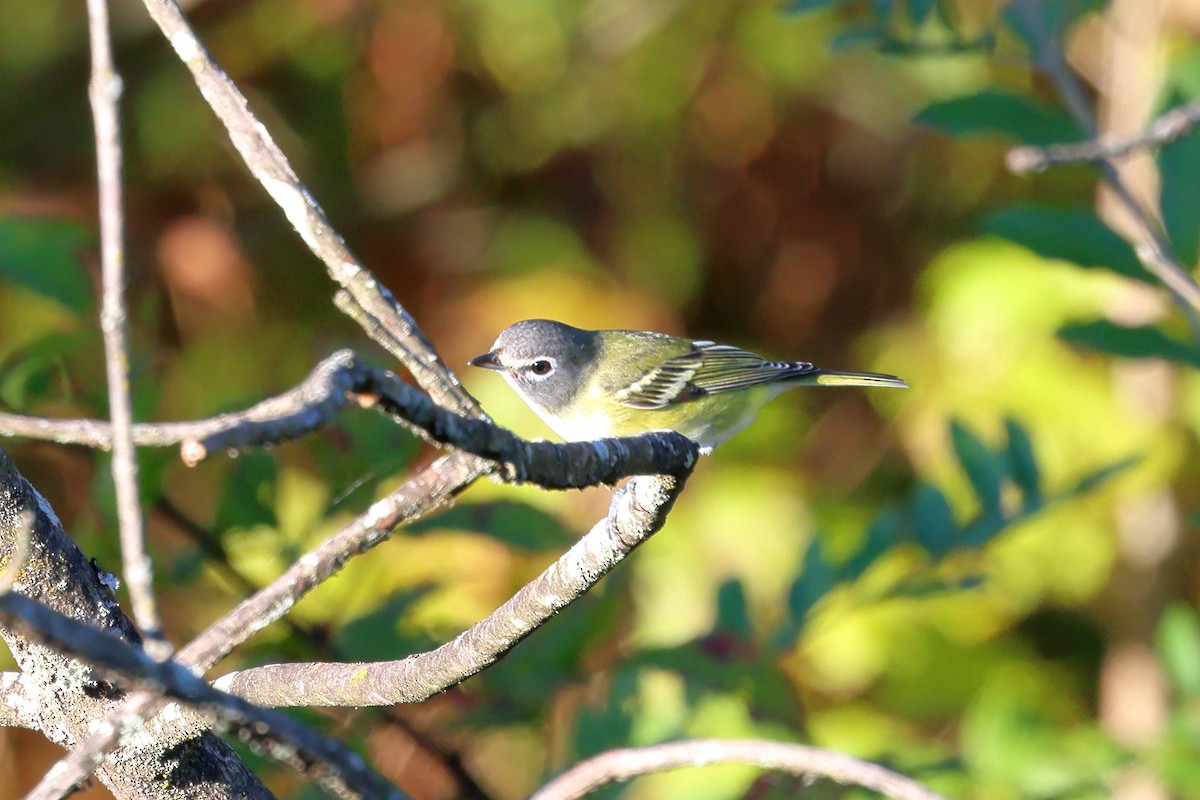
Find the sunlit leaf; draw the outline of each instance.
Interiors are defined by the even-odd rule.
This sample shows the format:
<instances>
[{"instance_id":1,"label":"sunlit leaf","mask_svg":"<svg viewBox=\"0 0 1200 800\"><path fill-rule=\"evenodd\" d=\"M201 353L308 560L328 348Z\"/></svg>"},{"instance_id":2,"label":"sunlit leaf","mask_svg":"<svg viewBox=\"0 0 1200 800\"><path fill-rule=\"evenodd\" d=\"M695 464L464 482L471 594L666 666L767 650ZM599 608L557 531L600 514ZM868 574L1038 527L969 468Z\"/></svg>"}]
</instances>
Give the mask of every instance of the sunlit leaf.
<instances>
[{"instance_id":1,"label":"sunlit leaf","mask_svg":"<svg viewBox=\"0 0 1200 800\"><path fill-rule=\"evenodd\" d=\"M90 312L93 302L92 284L80 258L80 252L91 245L93 239L87 229L73 222L58 220L5 218L0 220L0 278L57 301L72 310L81 314Z\"/></svg>"},{"instance_id":2,"label":"sunlit leaf","mask_svg":"<svg viewBox=\"0 0 1200 800\"><path fill-rule=\"evenodd\" d=\"M1008 443L1007 453L1008 461L1008 471L1016 485L1023 491L1025 511L1030 512L1041 506L1042 501L1039 470L1028 433L1012 417L1005 420Z\"/></svg>"},{"instance_id":3,"label":"sunlit leaf","mask_svg":"<svg viewBox=\"0 0 1200 800\"><path fill-rule=\"evenodd\" d=\"M1156 643L1159 657L1174 688L1186 697L1200 696L1200 619L1194 609L1181 604L1176 604L1167 608L1160 619L1156 632Z\"/></svg>"},{"instance_id":4,"label":"sunlit leaf","mask_svg":"<svg viewBox=\"0 0 1200 800\"><path fill-rule=\"evenodd\" d=\"M1156 281L1144 268L1130 245L1101 221L1090 209L1041 206L1015 206L994 212L984 217L979 226L982 232L1002 237L1028 248L1044 257L1072 262L1078 266L1106 268L1125 276L1151 283Z\"/></svg>"},{"instance_id":5,"label":"sunlit leaf","mask_svg":"<svg viewBox=\"0 0 1200 800\"><path fill-rule=\"evenodd\" d=\"M910 504L911 523L914 538L935 558L940 558L945 555L954 547L956 527L950 506L943 493L936 488L926 483L921 483L917 489Z\"/></svg>"},{"instance_id":6,"label":"sunlit leaf","mask_svg":"<svg viewBox=\"0 0 1200 800\"><path fill-rule=\"evenodd\" d=\"M1107 320L1096 320L1089 322L1068 324L1059 330L1058 334L1064 341L1103 353L1128 358L1161 358L1172 362L1200 368L1200 349L1190 343L1174 339L1156 326L1122 326Z\"/></svg>"},{"instance_id":7,"label":"sunlit leaf","mask_svg":"<svg viewBox=\"0 0 1200 800\"><path fill-rule=\"evenodd\" d=\"M993 511L1000 509L1001 493L1001 486L1005 470L998 457L988 449L986 445L956 419L951 425L950 433L953 446L961 465L985 510Z\"/></svg>"},{"instance_id":8,"label":"sunlit leaf","mask_svg":"<svg viewBox=\"0 0 1200 800\"><path fill-rule=\"evenodd\" d=\"M1046 144L1077 139L1080 131L1065 113L1036 101L1030 97L992 89L988 89L973 95L935 102L925 108L914 117L914 123L928 126L948 134L962 136L1000 134L1025 144Z\"/></svg>"}]
</instances>

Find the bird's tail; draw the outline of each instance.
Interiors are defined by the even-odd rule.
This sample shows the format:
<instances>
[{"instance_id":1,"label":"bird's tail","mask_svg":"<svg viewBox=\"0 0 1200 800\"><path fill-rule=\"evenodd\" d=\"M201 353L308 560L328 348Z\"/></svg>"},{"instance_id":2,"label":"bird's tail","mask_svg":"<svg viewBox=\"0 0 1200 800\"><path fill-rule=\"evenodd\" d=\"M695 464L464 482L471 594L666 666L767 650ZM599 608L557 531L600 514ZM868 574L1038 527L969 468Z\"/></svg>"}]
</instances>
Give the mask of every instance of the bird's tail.
<instances>
[{"instance_id":1,"label":"bird's tail","mask_svg":"<svg viewBox=\"0 0 1200 800\"><path fill-rule=\"evenodd\" d=\"M801 377L798 383L807 385L826 386L854 386L875 387L908 388L908 384L900 378L892 375L873 373L837 371L818 369Z\"/></svg>"}]
</instances>

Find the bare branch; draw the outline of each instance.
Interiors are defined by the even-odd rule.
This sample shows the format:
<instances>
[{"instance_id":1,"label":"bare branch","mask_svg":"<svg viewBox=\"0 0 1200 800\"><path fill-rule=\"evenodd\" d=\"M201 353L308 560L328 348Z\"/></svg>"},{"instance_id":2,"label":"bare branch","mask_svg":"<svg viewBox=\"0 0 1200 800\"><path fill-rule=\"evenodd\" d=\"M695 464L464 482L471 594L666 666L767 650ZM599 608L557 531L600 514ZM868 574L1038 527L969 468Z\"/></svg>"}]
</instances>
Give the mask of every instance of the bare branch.
<instances>
[{"instance_id":1,"label":"bare branch","mask_svg":"<svg viewBox=\"0 0 1200 800\"><path fill-rule=\"evenodd\" d=\"M842 784L867 788L893 800L945 800L940 796L901 774L871 763L835 752L807 746L761 740L735 740L699 739L667 743L647 747L612 750L577 764L532 795L530 800L575 800L609 783L628 780L641 775L684 767L697 767L720 763L743 763L802 776L824 777Z\"/></svg>"},{"instance_id":2,"label":"bare branch","mask_svg":"<svg viewBox=\"0 0 1200 800\"><path fill-rule=\"evenodd\" d=\"M662 526L686 477L636 477L614 494L609 514L557 561L486 618L440 648L397 661L362 664L315 663L270 665L228 674L215 682L218 687L266 706L360 706L418 702L440 692L491 665L562 608L574 601Z\"/></svg>"},{"instance_id":3,"label":"bare branch","mask_svg":"<svg viewBox=\"0 0 1200 800\"><path fill-rule=\"evenodd\" d=\"M153 569L145 539L144 521L140 507L137 465L132 437L132 406L129 383L129 355L124 290L123 212L121 178L122 155L117 105L122 86L112 60L107 0L87 0L92 75L88 91L94 120L98 170L102 281L101 329L104 341L110 416L113 429L112 467L124 574L135 621L148 641L147 646L163 658L172 650L166 639L153 590Z\"/></svg>"},{"instance_id":4,"label":"bare branch","mask_svg":"<svg viewBox=\"0 0 1200 800\"><path fill-rule=\"evenodd\" d=\"M382 343L413 375L419 385L441 404L473 417L483 413L408 314L387 289L352 254L262 124L250 112L246 98L212 58L173 0L142 0L151 15L191 73L199 89L228 132L232 142L256 180L261 183L314 254L323 261L330 276L388 336Z\"/></svg>"},{"instance_id":5,"label":"bare branch","mask_svg":"<svg viewBox=\"0 0 1200 800\"><path fill-rule=\"evenodd\" d=\"M137 682L177 699L211 717L217 726L263 748L267 753L317 779L339 794L351 793L359 797L403 800L406 796L372 771L359 756L334 739L325 738L281 713L257 707L237 697L217 691L173 659L161 660L117 637L74 620L28 598L11 592L0 595L0 623L32 640L88 663L120 683Z\"/></svg>"},{"instance_id":6,"label":"bare branch","mask_svg":"<svg viewBox=\"0 0 1200 800\"><path fill-rule=\"evenodd\" d=\"M1128 188L1111 160L1103 159L1099 163L1103 176L1117 198L1130 214L1139 229L1135 247L1146 269L1161 281L1187 315L1195 333L1200 334L1200 287L1192 276L1174 257L1168 240L1151 213L1145 209ZM1032 0L1014 0L1013 6L1023 17L1027 26L1034 36L1035 58L1044 71L1056 85L1073 117L1087 135L1094 138L1097 132L1094 116L1085 92L1064 58L1060 49L1043 30L1037 4Z\"/></svg>"},{"instance_id":7,"label":"bare branch","mask_svg":"<svg viewBox=\"0 0 1200 800\"><path fill-rule=\"evenodd\" d=\"M1173 107L1153 121L1142 134L1127 138L1097 137L1084 142L1044 146L1022 146L1011 148L1006 157L1006 166L1015 174L1043 171L1051 167L1074 163L1090 163L1118 159L1141 150L1156 148L1174 141L1194 129L1200 122L1200 100Z\"/></svg>"}]
</instances>

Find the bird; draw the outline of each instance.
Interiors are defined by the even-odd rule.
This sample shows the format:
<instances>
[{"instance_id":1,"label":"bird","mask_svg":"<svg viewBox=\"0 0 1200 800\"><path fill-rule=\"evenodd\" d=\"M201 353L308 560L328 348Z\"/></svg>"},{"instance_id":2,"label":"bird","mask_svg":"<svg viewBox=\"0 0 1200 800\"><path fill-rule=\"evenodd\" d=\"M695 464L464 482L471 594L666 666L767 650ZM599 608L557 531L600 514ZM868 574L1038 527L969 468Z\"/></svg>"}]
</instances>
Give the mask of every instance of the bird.
<instances>
[{"instance_id":1,"label":"bird","mask_svg":"<svg viewBox=\"0 0 1200 800\"><path fill-rule=\"evenodd\" d=\"M784 391L799 386L851 386L908 388L904 380L888 374L824 370L807 361L774 361L735 346L642 330L585 330L549 319L531 319L513 323L500 333L489 351L470 360L468 365L496 371L558 436L569 442L673 430L696 442L705 454L749 425L764 404Z\"/></svg>"}]
</instances>

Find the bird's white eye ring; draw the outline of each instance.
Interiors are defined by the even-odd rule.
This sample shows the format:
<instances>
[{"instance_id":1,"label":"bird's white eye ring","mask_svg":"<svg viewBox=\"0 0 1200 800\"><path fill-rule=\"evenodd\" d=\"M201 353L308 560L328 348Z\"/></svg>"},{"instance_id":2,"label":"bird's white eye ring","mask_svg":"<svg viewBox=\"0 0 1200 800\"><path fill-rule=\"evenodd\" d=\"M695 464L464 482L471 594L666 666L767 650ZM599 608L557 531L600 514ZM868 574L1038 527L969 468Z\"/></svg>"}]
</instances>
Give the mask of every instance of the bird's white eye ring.
<instances>
[{"instance_id":1,"label":"bird's white eye ring","mask_svg":"<svg viewBox=\"0 0 1200 800\"><path fill-rule=\"evenodd\" d=\"M539 377L544 377L550 374L553 370L553 364L547 360L543 359L532 362L529 368L532 373Z\"/></svg>"}]
</instances>

